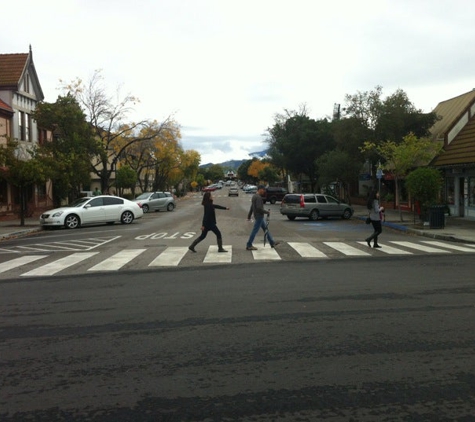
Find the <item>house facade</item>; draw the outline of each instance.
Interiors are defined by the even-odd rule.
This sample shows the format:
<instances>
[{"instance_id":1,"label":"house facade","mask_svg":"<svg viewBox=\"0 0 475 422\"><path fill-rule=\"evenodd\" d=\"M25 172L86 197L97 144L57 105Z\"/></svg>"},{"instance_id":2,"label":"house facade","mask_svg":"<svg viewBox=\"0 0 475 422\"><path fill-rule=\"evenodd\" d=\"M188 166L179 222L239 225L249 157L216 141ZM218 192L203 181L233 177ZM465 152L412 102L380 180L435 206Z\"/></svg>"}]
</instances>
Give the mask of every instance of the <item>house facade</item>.
<instances>
[{"instance_id":1,"label":"house facade","mask_svg":"<svg viewBox=\"0 0 475 422\"><path fill-rule=\"evenodd\" d=\"M451 215L475 220L475 89L466 93L438 104L434 111L440 118L431 129L433 140L443 142L443 150L430 164L440 170L444 179L443 199L449 208Z\"/></svg>"},{"instance_id":2,"label":"house facade","mask_svg":"<svg viewBox=\"0 0 475 422\"><path fill-rule=\"evenodd\" d=\"M52 132L38 127L36 122L32 117L38 103L44 99L43 94L33 60L31 45L28 53L10 54L0 54L0 146L5 145L9 139L18 141L17 157L25 161L31 158L29 151L36 144L51 140ZM52 206L52 187L50 181L44 185L29 187L27 193L27 211L29 215ZM20 204L18 188L0 177L0 216L14 215L19 212Z\"/></svg>"}]
</instances>

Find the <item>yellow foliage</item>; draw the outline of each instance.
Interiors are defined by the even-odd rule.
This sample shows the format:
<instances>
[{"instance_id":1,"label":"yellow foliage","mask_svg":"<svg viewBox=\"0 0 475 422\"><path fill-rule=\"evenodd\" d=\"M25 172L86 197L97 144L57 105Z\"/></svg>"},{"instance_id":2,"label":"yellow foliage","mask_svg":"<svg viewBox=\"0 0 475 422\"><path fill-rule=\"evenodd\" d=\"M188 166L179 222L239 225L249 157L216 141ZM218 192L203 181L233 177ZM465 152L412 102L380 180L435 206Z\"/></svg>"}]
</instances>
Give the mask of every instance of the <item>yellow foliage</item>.
<instances>
[{"instance_id":1,"label":"yellow foliage","mask_svg":"<svg viewBox=\"0 0 475 422\"><path fill-rule=\"evenodd\" d=\"M271 165L268 163L263 163L262 161L258 160L254 160L249 167L248 171L248 175L257 178L259 177L259 174L262 170Z\"/></svg>"}]
</instances>

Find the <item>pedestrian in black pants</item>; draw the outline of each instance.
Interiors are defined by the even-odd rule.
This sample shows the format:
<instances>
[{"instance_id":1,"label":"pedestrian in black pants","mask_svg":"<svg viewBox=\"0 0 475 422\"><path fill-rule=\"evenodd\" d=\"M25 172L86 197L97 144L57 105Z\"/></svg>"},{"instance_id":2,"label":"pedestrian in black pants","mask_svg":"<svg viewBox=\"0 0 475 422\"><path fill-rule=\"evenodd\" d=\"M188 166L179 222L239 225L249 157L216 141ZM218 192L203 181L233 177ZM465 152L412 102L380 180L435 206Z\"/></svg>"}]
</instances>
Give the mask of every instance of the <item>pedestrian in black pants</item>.
<instances>
[{"instance_id":1,"label":"pedestrian in black pants","mask_svg":"<svg viewBox=\"0 0 475 422\"><path fill-rule=\"evenodd\" d=\"M367 207L369 211L369 215L374 231L372 235L365 239L369 247L371 247L371 240L374 239L373 248L382 248L378 243L378 237L382 232L381 213L384 209L379 206L379 192L374 189L370 192L367 203Z\"/></svg>"},{"instance_id":2,"label":"pedestrian in black pants","mask_svg":"<svg viewBox=\"0 0 475 422\"><path fill-rule=\"evenodd\" d=\"M204 214L201 228L202 232L200 236L190 245L188 249L193 252L196 252L195 247L197 244L206 238L208 231L211 231L216 234L218 246L218 252L228 252L223 247L222 241L222 237L221 233L216 224L216 220L215 209L229 210L229 208L218 205L213 204L213 200L210 192L206 192L203 197L202 204L204 208Z\"/></svg>"}]
</instances>

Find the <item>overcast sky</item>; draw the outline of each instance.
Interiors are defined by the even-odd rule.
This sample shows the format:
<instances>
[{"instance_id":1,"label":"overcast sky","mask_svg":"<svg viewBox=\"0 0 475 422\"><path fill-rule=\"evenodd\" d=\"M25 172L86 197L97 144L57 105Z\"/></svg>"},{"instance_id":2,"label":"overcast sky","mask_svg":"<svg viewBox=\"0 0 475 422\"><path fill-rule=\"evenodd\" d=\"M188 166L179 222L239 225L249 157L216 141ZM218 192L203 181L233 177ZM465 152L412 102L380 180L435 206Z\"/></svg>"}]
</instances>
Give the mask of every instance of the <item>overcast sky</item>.
<instances>
[{"instance_id":1,"label":"overcast sky","mask_svg":"<svg viewBox=\"0 0 475 422\"><path fill-rule=\"evenodd\" d=\"M310 0L23 0L2 3L2 27L0 39L0 53L27 53L31 43L35 65L46 100L53 103L59 94L59 80L89 79L96 69L101 69L110 93L114 95L119 84L123 94L132 94L141 100L130 116L131 120L153 119L162 120L172 113L182 128L182 144L184 148L197 150L205 163L247 158L249 153L266 149L264 133L273 125L275 113L297 109L305 103L312 118L330 117L335 103L344 104L344 96L382 85L384 97L401 87L416 107L429 112L440 102L475 89L475 57L473 47L475 36L475 2L468 0L348 0L332 1Z\"/></svg>"}]
</instances>

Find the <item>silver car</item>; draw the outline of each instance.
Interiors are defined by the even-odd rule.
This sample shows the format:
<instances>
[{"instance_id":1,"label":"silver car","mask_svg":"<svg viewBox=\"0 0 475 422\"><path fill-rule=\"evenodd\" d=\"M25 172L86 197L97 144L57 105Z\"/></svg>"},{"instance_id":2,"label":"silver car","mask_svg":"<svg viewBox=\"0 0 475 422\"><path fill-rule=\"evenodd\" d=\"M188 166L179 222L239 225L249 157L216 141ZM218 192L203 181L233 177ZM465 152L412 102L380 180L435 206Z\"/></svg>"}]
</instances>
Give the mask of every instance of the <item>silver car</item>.
<instances>
[{"instance_id":1,"label":"silver car","mask_svg":"<svg viewBox=\"0 0 475 422\"><path fill-rule=\"evenodd\" d=\"M143 213L147 213L150 211L158 211L162 210L173 211L176 206L175 200L172 193L168 192L145 192L138 196L134 201L142 207Z\"/></svg>"},{"instance_id":2,"label":"silver car","mask_svg":"<svg viewBox=\"0 0 475 422\"><path fill-rule=\"evenodd\" d=\"M297 217L306 217L313 221L317 220L320 218L337 217L345 219L350 219L354 212L353 208L349 204L344 203L329 195L323 194L286 194L281 202L280 213L286 216L289 220L293 220Z\"/></svg>"}]
</instances>

